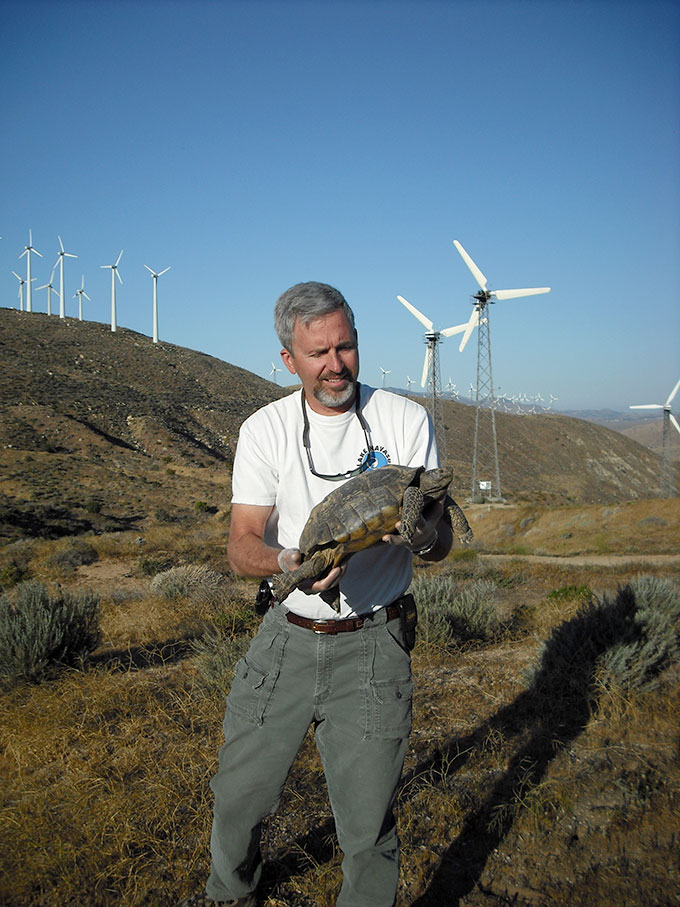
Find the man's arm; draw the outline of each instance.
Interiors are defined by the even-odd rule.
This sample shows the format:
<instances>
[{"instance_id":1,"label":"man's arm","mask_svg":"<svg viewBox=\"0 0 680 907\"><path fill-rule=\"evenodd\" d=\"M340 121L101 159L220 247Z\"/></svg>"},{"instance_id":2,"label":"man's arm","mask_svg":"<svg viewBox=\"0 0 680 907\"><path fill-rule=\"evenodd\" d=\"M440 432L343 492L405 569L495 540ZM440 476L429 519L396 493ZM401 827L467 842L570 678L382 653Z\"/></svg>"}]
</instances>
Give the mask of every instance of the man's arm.
<instances>
[{"instance_id":1,"label":"man's arm","mask_svg":"<svg viewBox=\"0 0 680 907\"><path fill-rule=\"evenodd\" d=\"M280 549L266 545L263 540L266 524L273 509L272 506L241 504L232 504L230 531L227 552L230 565L236 574L243 576L258 577L270 576L281 571L277 560Z\"/></svg>"},{"instance_id":2,"label":"man's arm","mask_svg":"<svg viewBox=\"0 0 680 907\"><path fill-rule=\"evenodd\" d=\"M266 525L273 508L269 506L241 504L236 503L232 505L230 534L227 549L228 561L237 575L261 578L283 572L278 557L283 549L265 544L263 538ZM336 583L345 570L343 566L333 568L326 576L310 585L301 586L305 592L318 593L324 591ZM298 549L286 549L286 569L293 569L301 563L301 556Z\"/></svg>"}]
</instances>

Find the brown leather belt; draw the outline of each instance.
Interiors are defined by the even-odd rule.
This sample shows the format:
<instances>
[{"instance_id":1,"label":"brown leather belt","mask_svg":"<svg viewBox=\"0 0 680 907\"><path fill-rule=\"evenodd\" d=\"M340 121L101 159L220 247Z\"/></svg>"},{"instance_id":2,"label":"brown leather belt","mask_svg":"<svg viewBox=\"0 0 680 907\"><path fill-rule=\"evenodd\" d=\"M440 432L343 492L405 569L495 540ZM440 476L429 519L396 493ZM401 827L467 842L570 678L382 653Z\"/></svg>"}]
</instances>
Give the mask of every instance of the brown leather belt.
<instances>
[{"instance_id":1,"label":"brown leather belt","mask_svg":"<svg viewBox=\"0 0 680 907\"><path fill-rule=\"evenodd\" d=\"M286 617L289 622L297 626L312 630L317 633L325 633L336 634L342 632L349 632L360 629L364 626L365 622L381 610L385 610L387 615L387 622L399 617L399 608L397 603L393 603L385 608L364 617L359 617L342 619L320 620L302 617L290 611L286 611Z\"/></svg>"}]
</instances>

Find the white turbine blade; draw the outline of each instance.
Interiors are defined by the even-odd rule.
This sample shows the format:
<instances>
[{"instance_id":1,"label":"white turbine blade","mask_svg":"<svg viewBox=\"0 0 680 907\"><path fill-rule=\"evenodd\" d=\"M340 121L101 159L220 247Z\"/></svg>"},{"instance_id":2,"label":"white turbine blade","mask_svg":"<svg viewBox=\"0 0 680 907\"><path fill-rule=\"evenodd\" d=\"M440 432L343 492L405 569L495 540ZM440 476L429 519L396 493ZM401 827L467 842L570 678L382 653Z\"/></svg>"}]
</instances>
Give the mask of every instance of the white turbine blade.
<instances>
[{"instance_id":1,"label":"white turbine blade","mask_svg":"<svg viewBox=\"0 0 680 907\"><path fill-rule=\"evenodd\" d=\"M542 294L550 292L551 288L549 287L543 287L539 288L533 288L515 289L491 291L491 295L500 300Z\"/></svg>"},{"instance_id":2,"label":"white turbine blade","mask_svg":"<svg viewBox=\"0 0 680 907\"><path fill-rule=\"evenodd\" d=\"M65 257L69 257L78 258L78 256L74 254L64 252Z\"/></svg>"},{"instance_id":3,"label":"white turbine blade","mask_svg":"<svg viewBox=\"0 0 680 907\"><path fill-rule=\"evenodd\" d=\"M170 266L159 272L158 276L162 276L165 273L171 269L171 266Z\"/></svg>"},{"instance_id":4,"label":"white turbine blade","mask_svg":"<svg viewBox=\"0 0 680 907\"><path fill-rule=\"evenodd\" d=\"M65 253L64 247L60 236L58 234L58 239L60 247L62 253Z\"/></svg>"},{"instance_id":5,"label":"white turbine blade","mask_svg":"<svg viewBox=\"0 0 680 907\"><path fill-rule=\"evenodd\" d=\"M59 254L57 260L55 263L55 270L58 265L59 265L59 260L60 262L61 257Z\"/></svg>"},{"instance_id":6,"label":"white turbine blade","mask_svg":"<svg viewBox=\"0 0 680 907\"><path fill-rule=\"evenodd\" d=\"M463 337L459 346L459 352L463 351L475 327L477 327L479 323L479 309L475 307L467 324L465 330Z\"/></svg>"},{"instance_id":7,"label":"white turbine blade","mask_svg":"<svg viewBox=\"0 0 680 907\"><path fill-rule=\"evenodd\" d=\"M123 283L122 278L117 268L113 268L114 272L118 279L121 284Z\"/></svg>"},{"instance_id":8,"label":"white turbine blade","mask_svg":"<svg viewBox=\"0 0 680 907\"><path fill-rule=\"evenodd\" d=\"M115 264L116 266L116 268L119 264L122 257L123 251L122 249Z\"/></svg>"},{"instance_id":9,"label":"white turbine blade","mask_svg":"<svg viewBox=\"0 0 680 907\"><path fill-rule=\"evenodd\" d=\"M43 257L42 254L37 251L37 249L32 248L31 251L32 251L40 257Z\"/></svg>"},{"instance_id":10,"label":"white turbine blade","mask_svg":"<svg viewBox=\"0 0 680 907\"><path fill-rule=\"evenodd\" d=\"M43 289L47 288L48 285L41 285L43 286L36 287L37 290L42 289Z\"/></svg>"},{"instance_id":11,"label":"white turbine blade","mask_svg":"<svg viewBox=\"0 0 680 907\"><path fill-rule=\"evenodd\" d=\"M23 278L19 276L13 269L11 273L19 280L23 280Z\"/></svg>"},{"instance_id":12,"label":"white turbine blade","mask_svg":"<svg viewBox=\"0 0 680 907\"><path fill-rule=\"evenodd\" d=\"M87 293L83 290L81 290L81 293L88 301L92 301L91 300Z\"/></svg>"},{"instance_id":13,"label":"white turbine blade","mask_svg":"<svg viewBox=\"0 0 680 907\"><path fill-rule=\"evenodd\" d=\"M665 407L661 404L648 404L644 405L632 405L628 408L635 409L662 409Z\"/></svg>"},{"instance_id":14,"label":"white turbine blade","mask_svg":"<svg viewBox=\"0 0 680 907\"><path fill-rule=\"evenodd\" d=\"M454 244L471 272L482 289L486 291L487 285L487 279L459 242L454 240Z\"/></svg>"},{"instance_id":15,"label":"white turbine blade","mask_svg":"<svg viewBox=\"0 0 680 907\"><path fill-rule=\"evenodd\" d=\"M680 387L680 379L679 379L666 401L666 406L669 406L674 398L677 392Z\"/></svg>"},{"instance_id":16,"label":"white turbine blade","mask_svg":"<svg viewBox=\"0 0 680 907\"><path fill-rule=\"evenodd\" d=\"M19 257L20 258L24 257L24 255L28 254L29 250L27 246L24 251L24 252L21 253Z\"/></svg>"},{"instance_id":17,"label":"white turbine blade","mask_svg":"<svg viewBox=\"0 0 680 907\"><path fill-rule=\"evenodd\" d=\"M104 265L99 267L105 269L107 268L111 268L114 266L108 265Z\"/></svg>"},{"instance_id":18,"label":"white turbine blade","mask_svg":"<svg viewBox=\"0 0 680 907\"><path fill-rule=\"evenodd\" d=\"M467 328L468 322L462 324L444 329L440 332L441 336L445 337L449 337L454 335L460 333L464 332Z\"/></svg>"},{"instance_id":19,"label":"white turbine blade","mask_svg":"<svg viewBox=\"0 0 680 907\"><path fill-rule=\"evenodd\" d=\"M153 276L157 276L156 274L149 266L145 265L144 266Z\"/></svg>"},{"instance_id":20,"label":"white turbine blade","mask_svg":"<svg viewBox=\"0 0 680 907\"><path fill-rule=\"evenodd\" d=\"M431 331L433 327L433 322L429 319L404 298L398 295L397 298L420 322L429 331Z\"/></svg>"},{"instance_id":21,"label":"white turbine blade","mask_svg":"<svg viewBox=\"0 0 680 907\"><path fill-rule=\"evenodd\" d=\"M421 379L421 387L425 387L427 383L428 378L430 371L430 366L432 353L431 348L429 345L426 349L423 369Z\"/></svg>"},{"instance_id":22,"label":"white turbine blade","mask_svg":"<svg viewBox=\"0 0 680 907\"><path fill-rule=\"evenodd\" d=\"M679 433L680 433L680 425L673 414L669 412L669 418L672 423Z\"/></svg>"}]
</instances>

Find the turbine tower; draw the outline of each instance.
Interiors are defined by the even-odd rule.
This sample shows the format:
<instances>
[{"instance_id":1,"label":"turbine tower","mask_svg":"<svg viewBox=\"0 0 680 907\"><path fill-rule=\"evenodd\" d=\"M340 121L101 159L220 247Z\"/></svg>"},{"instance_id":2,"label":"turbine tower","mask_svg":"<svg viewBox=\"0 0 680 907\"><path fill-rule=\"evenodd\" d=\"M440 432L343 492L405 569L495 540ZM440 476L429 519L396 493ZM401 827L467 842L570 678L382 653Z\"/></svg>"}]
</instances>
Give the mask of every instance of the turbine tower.
<instances>
[{"instance_id":1,"label":"turbine tower","mask_svg":"<svg viewBox=\"0 0 680 907\"><path fill-rule=\"evenodd\" d=\"M53 286L54 275L56 266L53 268L50 279L48 283L36 288L39 289L47 289L47 312L48 316L52 314L51 311L51 298L52 292L57 292Z\"/></svg>"},{"instance_id":2,"label":"turbine tower","mask_svg":"<svg viewBox=\"0 0 680 907\"><path fill-rule=\"evenodd\" d=\"M64 320L65 316L65 295L64 272L64 257L71 257L76 258L79 256L65 251L60 235L58 237L60 248L57 261L54 266L59 265L60 277L60 304L59 317Z\"/></svg>"},{"instance_id":3,"label":"turbine tower","mask_svg":"<svg viewBox=\"0 0 680 907\"><path fill-rule=\"evenodd\" d=\"M459 242L454 239L454 244L481 289L472 297L475 301L472 316L460 345L461 352L467 342L474 326L470 326L474 319L479 328L478 336L477 379L475 393L475 425L471 487L471 499L476 500L479 494L479 480L484 476L484 480L490 488L489 500L502 501L495 414L496 404L494 397L489 316L488 304L501 300L550 292L550 287L501 290L494 291L487 288L487 279Z\"/></svg>"},{"instance_id":4,"label":"turbine tower","mask_svg":"<svg viewBox=\"0 0 680 907\"><path fill-rule=\"evenodd\" d=\"M429 384L430 396L430 412L433 424L441 462L444 463L447 453L445 428L441 403L441 384L439 346L442 339L465 331L467 323L447 328L440 331L435 329L432 321L402 296L397 296L398 300L403 304L426 329L425 340L427 344L421 380L421 388Z\"/></svg>"},{"instance_id":5,"label":"turbine tower","mask_svg":"<svg viewBox=\"0 0 680 907\"><path fill-rule=\"evenodd\" d=\"M80 289L76 291L73 298L78 298L79 320L82 321L83 319L83 303L82 301L84 296L88 301L91 301L90 297L87 294L84 289L84 274L82 277Z\"/></svg>"},{"instance_id":6,"label":"turbine tower","mask_svg":"<svg viewBox=\"0 0 680 907\"><path fill-rule=\"evenodd\" d=\"M123 253L122 249L114 265L99 266L102 268L109 268L112 272L111 285L111 331L114 332L117 330L116 305L116 285L115 281L116 276L122 285L122 279L117 269Z\"/></svg>"},{"instance_id":7,"label":"turbine tower","mask_svg":"<svg viewBox=\"0 0 680 907\"><path fill-rule=\"evenodd\" d=\"M680 386L679 379L664 404L655 404L633 405L628 408L635 409L663 409L662 472L660 486L661 497L670 498L675 495L673 476L672 445L671 424L680 434L680 424L672 412L671 404Z\"/></svg>"},{"instance_id":8,"label":"turbine tower","mask_svg":"<svg viewBox=\"0 0 680 907\"><path fill-rule=\"evenodd\" d=\"M20 311L24 312L24 294L23 289L26 282L24 278L12 270L12 274L19 280L18 296L20 303Z\"/></svg>"},{"instance_id":9,"label":"turbine tower","mask_svg":"<svg viewBox=\"0 0 680 907\"><path fill-rule=\"evenodd\" d=\"M146 265L143 266L151 273L153 280L153 342L158 344L158 316L157 293L157 285L158 277L170 270L169 266L162 271L157 273Z\"/></svg>"},{"instance_id":10,"label":"turbine tower","mask_svg":"<svg viewBox=\"0 0 680 907\"><path fill-rule=\"evenodd\" d=\"M41 257L43 256L32 246L32 232L29 228L29 243L25 248L24 252L18 257L20 258L25 255L27 258L27 272L26 283L27 287L26 300L26 312L32 312L32 289L31 266L31 252Z\"/></svg>"}]
</instances>

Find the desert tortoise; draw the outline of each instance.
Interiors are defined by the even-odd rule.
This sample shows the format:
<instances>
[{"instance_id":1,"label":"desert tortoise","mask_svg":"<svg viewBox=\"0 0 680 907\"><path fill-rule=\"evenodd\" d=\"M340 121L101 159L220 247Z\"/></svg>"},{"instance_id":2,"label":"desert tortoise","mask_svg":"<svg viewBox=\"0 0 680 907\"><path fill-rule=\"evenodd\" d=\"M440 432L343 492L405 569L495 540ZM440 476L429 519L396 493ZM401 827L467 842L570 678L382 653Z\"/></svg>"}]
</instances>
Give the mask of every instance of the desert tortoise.
<instances>
[{"instance_id":1,"label":"desert tortoise","mask_svg":"<svg viewBox=\"0 0 680 907\"><path fill-rule=\"evenodd\" d=\"M394 531L397 522L401 521L400 533L407 541L411 541L424 506L434 501L443 501L445 515L459 541L468 545L472 538L472 532L461 509L446 492L453 476L449 468L426 469L394 465L390 465L367 471L335 489L313 508L301 535L299 545L304 560L296 570L273 576L272 589L275 598L281 602L304 581L321 577L330 569L341 564L354 553L380 542L383 536ZM321 596L339 612L339 589L335 587Z\"/></svg>"}]
</instances>

